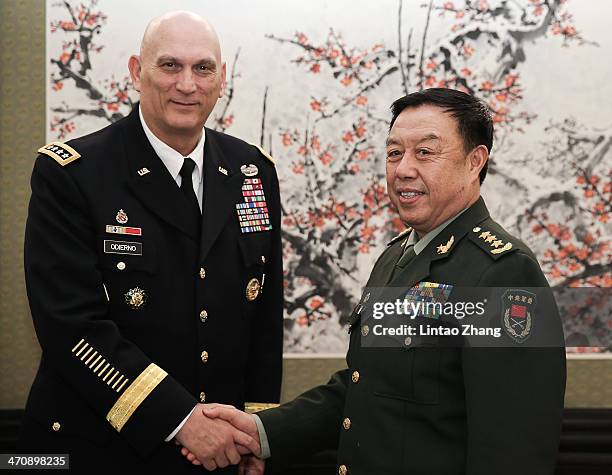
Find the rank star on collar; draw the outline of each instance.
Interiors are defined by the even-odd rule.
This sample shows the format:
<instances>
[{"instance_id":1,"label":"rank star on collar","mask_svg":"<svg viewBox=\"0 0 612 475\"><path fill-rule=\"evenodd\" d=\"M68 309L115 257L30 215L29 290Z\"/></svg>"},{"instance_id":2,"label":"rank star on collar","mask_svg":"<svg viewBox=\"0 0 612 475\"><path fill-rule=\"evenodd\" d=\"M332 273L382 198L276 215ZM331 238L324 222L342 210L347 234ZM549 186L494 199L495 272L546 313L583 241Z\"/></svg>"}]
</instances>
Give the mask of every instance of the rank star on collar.
<instances>
[{"instance_id":1,"label":"rank star on collar","mask_svg":"<svg viewBox=\"0 0 612 475\"><path fill-rule=\"evenodd\" d=\"M452 246L454 242L454 235L452 235L446 244L440 244L437 248L437 253L440 254L444 254L448 252Z\"/></svg>"}]
</instances>

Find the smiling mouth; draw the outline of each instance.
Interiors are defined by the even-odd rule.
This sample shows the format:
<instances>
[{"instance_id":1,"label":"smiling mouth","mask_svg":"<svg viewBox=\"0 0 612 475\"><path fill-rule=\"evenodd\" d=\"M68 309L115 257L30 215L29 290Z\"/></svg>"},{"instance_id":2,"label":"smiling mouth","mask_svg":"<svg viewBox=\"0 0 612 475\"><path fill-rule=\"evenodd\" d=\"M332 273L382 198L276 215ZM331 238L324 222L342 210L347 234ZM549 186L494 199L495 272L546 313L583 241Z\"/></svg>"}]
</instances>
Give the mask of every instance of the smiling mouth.
<instances>
[{"instance_id":1,"label":"smiling mouth","mask_svg":"<svg viewBox=\"0 0 612 475\"><path fill-rule=\"evenodd\" d=\"M417 191L411 191L407 192L398 192L398 194L401 198L408 199L416 197L422 195L426 194L425 193Z\"/></svg>"},{"instance_id":2,"label":"smiling mouth","mask_svg":"<svg viewBox=\"0 0 612 475\"><path fill-rule=\"evenodd\" d=\"M185 102L173 100L171 100L172 103L183 106L194 106L198 104L197 102Z\"/></svg>"}]
</instances>

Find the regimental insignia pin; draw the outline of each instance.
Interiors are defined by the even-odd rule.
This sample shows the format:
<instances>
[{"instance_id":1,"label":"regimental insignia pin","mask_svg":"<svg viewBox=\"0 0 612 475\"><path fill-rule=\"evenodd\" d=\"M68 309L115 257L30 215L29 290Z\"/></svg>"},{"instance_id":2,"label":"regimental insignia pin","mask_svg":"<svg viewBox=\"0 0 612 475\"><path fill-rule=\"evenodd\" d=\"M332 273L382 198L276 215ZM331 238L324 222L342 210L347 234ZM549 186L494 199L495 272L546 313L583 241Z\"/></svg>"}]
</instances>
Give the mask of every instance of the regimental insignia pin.
<instances>
[{"instance_id":1,"label":"regimental insignia pin","mask_svg":"<svg viewBox=\"0 0 612 475\"><path fill-rule=\"evenodd\" d=\"M149 168L143 167L145 168L142 168L137 171L138 175L142 177L143 176L151 172L147 169Z\"/></svg>"},{"instance_id":2,"label":"regimental insignia pin","mask_svg":"<svg viewBox=\"0 0 612 475\"><path fill-rule=\"evenodd\" d=\"M261 286L260 283L257 278L252 278L248 283L246 289L246 297L248 301L252 301L256 299L259 295Z\"/></svg>"},{"instance_id":3,"label":"regimental insignia pin","mask_svg":"<svg viewBox=\"0 0 612 475\"><path fill-rule=\"evenodd\" d=\"M120 224L126 224L128 221L128 217L124 210L122 209L120 209L117 213L116 217L116 221Z\"/></svg>"},{"instance_id":4,"label":"regimental insignia pin","mask_svg":"<svg viewBox=\"0 0 612 475\"><path fill-rule=\"evenodd\" d=\"M227 176L228 175L228 171L224 168L220 166L219 165L218 170L219 172Z\"/></svg>"},{"instance_id":5,"label":"regimental insignia pin","mask_svg":"<svg viewBox=\"0 0 612 475\"><path fill-rule=\"evenodd\" d=\"M504 329L508 336L518 343L523 343L530 335L533 328L536 303L536 295L525 290L513 289L508 289L502 297L502 307L501 318Z\"/></svg>"},{"instance_id":6,"label":"regimental insignia pin","mask_svg":"<svg viewBox=\"0 0 612 475\"><path fill-rule=\"evenodd\" d=\"M454 235L452 235L446 244L442 244L437 247L437 253L441 255L442 254L444 254L448 252L452 246L454 242Z\"/></svg>"},{"instance_id":7,"label":"regimental insignia pin","mask_svg":"<svg viewBox=\"0 0 612 475\"><path fill-rule=\"evenodd\" d=\"M241 171L245 176L250 177L254 176L258 174L258 168L257 166L253 164L248 164L250 165L242 165L240 169L241 169Z\"/></svg>"},{"instance_id":8,"label":"regimental insignia pin","mask_svg":"<svg viewBox=\"0 0 612 475\"><path fill-rule=\"evenodd\" d=\"M138 287L129 290L125 295L125 303L131 307L132 309L137 310L141 309L145 304L147 300L147 296L145 291Z\"/></svg>"}]
</instances>

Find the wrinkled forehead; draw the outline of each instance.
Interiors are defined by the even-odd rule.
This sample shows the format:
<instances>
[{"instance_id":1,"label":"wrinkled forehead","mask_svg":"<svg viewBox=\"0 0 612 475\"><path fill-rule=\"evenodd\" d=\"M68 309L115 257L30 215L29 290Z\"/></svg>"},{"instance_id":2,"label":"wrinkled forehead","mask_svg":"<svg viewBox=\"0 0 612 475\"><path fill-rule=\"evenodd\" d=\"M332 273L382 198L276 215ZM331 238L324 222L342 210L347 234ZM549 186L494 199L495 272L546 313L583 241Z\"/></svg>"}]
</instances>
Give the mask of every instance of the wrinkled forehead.
<instances>
[{"instance_id":1,"label":"wrinkled forehead","mask_svg":"<svg viewBox=\"0 0 612 475\"><path fill-rule=\"evenodd\" d=\"M416 143L426 141L436 141L445 142L457 140L462 140L459 135L457 122L450 113L439 107L433 106L426 105L413 108L406 108L397 117L390 131L386 141L387 145L398 143Z\"/></svg>"},{"instance_id":2,"label":"wrinkled forehead","mask_svg":"<svg viewBox=\"0 0 612 475\"><path fill-rule=\"evenodd\" d=\"M222 62L219 42L215 32L197 23L185 24L176 21L174 22L165 22L148 32L143 41L142 54L148 56L151 60L155 61L162 57L169 57L187 62L196 62L202 60L212 60L218 63Z\"/></svg>"}]
</instances>

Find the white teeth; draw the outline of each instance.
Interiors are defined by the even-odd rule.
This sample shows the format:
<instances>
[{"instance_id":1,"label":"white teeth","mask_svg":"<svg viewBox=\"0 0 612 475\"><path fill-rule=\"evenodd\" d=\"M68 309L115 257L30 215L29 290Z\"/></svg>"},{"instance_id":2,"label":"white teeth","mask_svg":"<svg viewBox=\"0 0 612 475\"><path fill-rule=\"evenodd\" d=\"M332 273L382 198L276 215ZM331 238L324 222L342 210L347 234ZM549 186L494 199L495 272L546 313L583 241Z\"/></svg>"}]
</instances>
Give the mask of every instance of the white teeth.
<instances>
[{"instance_id":1,"label":"white teeth","mask_svg":"<svg viewBox=\"0 0 612 475\"><path fill-rule=\"evenodd\" d=\"M401 192L400 195L405 198L411 198L423 194L420 192Z\"/></svg>"}]
</instances>

